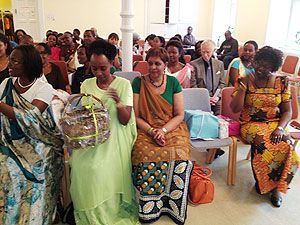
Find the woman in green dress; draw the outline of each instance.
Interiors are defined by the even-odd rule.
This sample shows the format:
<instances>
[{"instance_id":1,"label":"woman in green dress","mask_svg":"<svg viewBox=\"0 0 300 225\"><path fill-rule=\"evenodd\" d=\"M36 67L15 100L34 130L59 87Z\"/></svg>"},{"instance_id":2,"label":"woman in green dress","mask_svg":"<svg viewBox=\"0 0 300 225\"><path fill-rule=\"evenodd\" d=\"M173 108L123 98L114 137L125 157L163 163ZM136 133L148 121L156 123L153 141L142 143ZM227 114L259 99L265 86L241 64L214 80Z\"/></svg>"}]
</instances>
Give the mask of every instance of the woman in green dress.
<instances>
[{"instance_id":1,"label":"woman in green dress","mask_svg":"<svg viewBox=\"0 0 300 225\"><path fill-rule=\"evenodd\" d=\"M70 190L74 206L74 212L76 224L91 224L95 225L100 224L138 224L138 208L135 199L135 195L131 175L131 150L137 135L135 119L132 107L133 103L133 98L132 89L128 80L111 75L110 72L116 53L116 48L109 43L103 40L96 40L89 46L90 59L92 72L96 78L91 78L84 81L81 87L81 92L91 94L99 98L108 110L110 115L110 136L106 142L95 147L82 150L74 150L70 158L71 172L71 186Z\"/></svg>"}]
</instances>

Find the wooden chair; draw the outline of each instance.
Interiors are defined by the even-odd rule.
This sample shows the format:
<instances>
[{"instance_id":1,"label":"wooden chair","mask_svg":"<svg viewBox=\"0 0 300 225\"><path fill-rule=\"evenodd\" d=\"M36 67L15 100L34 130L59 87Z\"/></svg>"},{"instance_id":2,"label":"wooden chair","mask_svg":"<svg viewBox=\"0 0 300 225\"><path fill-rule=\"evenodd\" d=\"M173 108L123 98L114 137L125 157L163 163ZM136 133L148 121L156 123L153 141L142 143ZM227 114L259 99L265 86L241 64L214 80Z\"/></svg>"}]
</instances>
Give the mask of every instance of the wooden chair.
<instances>
[{"instance_id":1,"label":"wooden chair","mask_svg":"<svg viewBox=\"0 0 300 225\"><path fill-rule=\"evenodd\" d=\"M285 59L281 69L281 73L283 73L290 76L294 76L296 67L299 59L298 56L295 56L287 55Z\"/></svg>"},{"instance_id":2,"label":"wooden chair","mask_svg":"<svg viewBox=\"0 0 300 225\"><path fill-rule=\"evenodd\" d=\"M68 73L67 66L66 62L64 61L51 61L51 63L53 63L60 67L62 74L64 79L65 85L69 85Z\"/></svg>"},{"instance_id":3,"label":"wooden chair","mask_svg":"<svg viewBox=\"0 0 300 225\"><path fill-rule=\"evenodd\" d=\"M143 56L141 55L133 55L133 62L138 61L143 61Z\"/></svg>"},{"instance_id":4,"label":"wooden chair","mask_svg":"<svg viewBox=\"0 0 300 225\"><path fill-rule=\"evenodd\" d=\"M243 53L244 47L242 46L240 46L238 50L238 54L240 58L241 57Z\"/></svg>"},{"instance_id":5,"label":"wooden chair","mask_svg":"<svg viewBox=\"0 0 300 225\"><path fill-rule=\"evenodd\" d=\"M114 74L114 75L128 79L130 81L131 85L135 77L142 75L138 72L126 72L116 71Z\"/></svg>"},{"instance_id":6,"label":"wooden chair","mask_svg":"<svg viewBox=\"0 0 300 225\"><path fill-rule=\"evenodd\" d=\"M188 63L191 61L191 55L184 55L185 62Z\"/></svg>"},{"instance_id":7,"label":"wooden chair","mask_svg":"<svg viewBox=\"0 0 300 225\"><path fill-rule=\"evenodd\" d=\"M206 159L206 163L209 164L213 162L216 152L217 148L223 147L225 146L229 146L228 170L227 179L227 185L234 185L236 178L236 159L237 141L235 137L228 137L230 138L221 139L217 138L213 140L209 140L205 141L201 140L190 140L192 147L198 149L209 149L209 151ZM186 109L195 110L199 109L207 112L211 112L211 108L209 100L209 94L207 89L203 88L191 88L187 89L183 89L184 101L184 108Z\"/></svg>"},{"instance_id":8,"label":"wooden chair","mask_svg":"<svg viewBox=\"0 0 300 225\"><path fill-rule=\"evenodd\" d=\"M64 147L64 154L63 158L64 162L64 173L62 178L61 191L62 189L61 198L62 205L64 209L65 210L72 201L71 199L70 192L70 172L69 157L69 153L66 147Z\"/></svg>"},{"instance_id":9,"label":"wooden chair","mask_svg":"<svg viewBox=\"0 0 300 225\"><path fill-rule=\"evenodd\" d=\"M148 74L148 62L146 61L136 61L133 65L133 71L141 72L140 73L141 75L145 75Z\"/></svg>"},{"instance_id":10,"label":"wooden chair","mask_svg":"<svg viewBox=\"0 0 300 225\"><path fill-rule=\"evenodd\" d=\"M71 90L69 82L68 72L67 65L65 61L53 61L55 60L51 61L51 63L53 63L60 67L64 80L66 88L66 91L69 93L71 93Z\"/></svg>"},{"instance_id":11,"label":"wooden chair","mask_svg":"<svg viewBox=\"0 0 300 225\"><path fill-rule=\"evenodd\" d=\"M233 113L230 106L230 103L232 99L232 94L234 90L234 87L226 87L222 89L221 106L221 115L226 116L234 120L238 121L240 116L240 112L238 113ZM298 117L298 102L296 90L294 86L290 86L291 88L291 93L292 99L291 103L292 111L292 120L296 120ZM294 147L297 143L300 138L300 131L298 132L290 132L291 138L295 140L295 142ZM243 143L249 145L249 143L245 142L243 138L242 139L239 135L235 137ZM251 149L248 154L246 159L249 160L251 155Z\"/></svg>"}]
</instances>

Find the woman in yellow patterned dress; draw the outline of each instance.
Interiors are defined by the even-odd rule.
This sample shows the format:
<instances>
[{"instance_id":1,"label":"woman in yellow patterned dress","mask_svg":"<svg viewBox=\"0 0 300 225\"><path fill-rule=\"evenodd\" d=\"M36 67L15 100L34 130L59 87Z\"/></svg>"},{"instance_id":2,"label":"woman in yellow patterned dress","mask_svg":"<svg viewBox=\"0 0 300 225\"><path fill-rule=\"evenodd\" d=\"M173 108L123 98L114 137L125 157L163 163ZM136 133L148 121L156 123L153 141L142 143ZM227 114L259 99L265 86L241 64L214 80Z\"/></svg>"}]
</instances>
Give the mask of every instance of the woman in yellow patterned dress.
<instances>
[{"instance_id":1,"label":"woman in yellow patterned dress","mask_svg":"<svg viewBox=\"0 0 300 225\"><path fill-rule=\"evenodd\" d=\"M276 208L281 206L282 200L280 192L287 193L288 186L294 176L299 164L299 159L291 143L288 139L288 133L284 130L291 118L291 109L289 85L287 77L281 77L271 74L279 68L282 62L282 52L267 46L259 50L255 56L253 65L255 70L255 74L250 74L243 78L239 78L235 85L231 107L234 112L241 112L240 120L241 124L241 136L251 144L251 159L254 176L256 182L255 186L258 193L263 194L271 192L271 202Z\"/></svg>"}]
</instances>

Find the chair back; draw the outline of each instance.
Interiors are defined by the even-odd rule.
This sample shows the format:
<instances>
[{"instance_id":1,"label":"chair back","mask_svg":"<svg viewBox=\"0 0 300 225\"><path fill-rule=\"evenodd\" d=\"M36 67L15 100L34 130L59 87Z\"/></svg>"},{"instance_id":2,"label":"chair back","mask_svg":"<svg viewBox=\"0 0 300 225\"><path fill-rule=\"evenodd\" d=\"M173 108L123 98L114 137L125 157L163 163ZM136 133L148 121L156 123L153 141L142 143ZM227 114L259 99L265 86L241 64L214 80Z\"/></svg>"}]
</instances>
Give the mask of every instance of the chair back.
<instances>
[{"instance_id":1,"label":"chair back","mask_svg":"<svg viewBox=\"0 0 300 225\"><path fill-rule=\"evenodd\" d=\"M241 57L243 53L244 47L242 46L240 46L238 50L238 54L240 58Z\"/></svg>"},{"instance_id":2,"label":"chair back","mask_svg":"<svg viewBox=\"0 0 300 225\"><path fill-rule=\"evenodd\" d=\"M298 101L297 94L295 86L293 86L291 85L290 87L292 99L291 101L292 115L292 120L294 119L298 119L298 109L299 111L298 106L299 108L298 104Z\"/></svg>"},{"instance_id":3,"label":"chair back","mask_svg":"<svg viewBox=\"0 0 300 225\"><path fill-rule=\"evenodd\" d=\"M148 74L148 62L146 61L136 61L133 66L133 71L141 72L139 73L142 75Z\"/></svg>"},{"instance_id":4,"label":"chair back","mask_svg":"<svg viewBox=\"0 0 300 225\"><path fill-rule=\"evenodd\" d=\"M221 106L220 114L224 116L226 116L237 121L238 121L240 116L240 112L236 113L232 112L230 105L232 98L232 94L234 90L234 87L226 87L222 89ZM298 102L296 90L295 86L290 86L292 99L291 101L292 115L292 119L297 119L298 117Z\"/></svg>"},{"instance_id":5,"label":"chair back","mask_svg":"<svg viewBox=\"0 0 300 225\"><path fill-rule=\"evenodd\" d=\"M125 78L129 80L132 85L132 83L135 77L142 75L138 72L127 72L117 71L113 74L116 76Z\"/></svg>"},{"instance_id":6,"label":"chair back","mask_svg":"<svg viewBox=\"0 0 300 225\"><path fill-rule=\"evenodd\" d=\"M64 79L65 85L69 85L69 81L68 74L67 65L65 61L51 61L51 63L55 64L60 67L62 74Z\"/></svg>"},{"instance_id":7,"label":"chair back","mask_svg":"<svg viewBox=\"0 0 300 225\"><path fill-rule=\"evenodd\" d=\"M202 110L207 112L211 112L211 108L209 98L209 93L207 89L203 88L186 88L188 89L183 89L184 103L184 109L191 110Z\"/></svg>"},{"instance_id":8,"label":"chair back","mask_svg":"<svg viewBox=\"0 0 300 225\"><path fill-rule=\"evenodd\" d=\"M191 60L191 55L184 55L185 63L189 63Z\"/></svg>"},{"instance_id":9,"label":"chair back","mask_svg":"<svg viewBox=\"0 0 300 225\"><path fill-rule=\"evenodd\" d=\"M299 59L297 56L293 56L287 55L282 66L281 71L281 72L285 73L294 74L295 72L296 67Z\"/></svg>"},{"instance_id":10,"label":"chair back","mask_svg":"<svg viewBox=\"0 0 300 225\"><path fill-rule=\"evenodd\" d=\"M141 55L133 55L133 62L138 61L143 61L143 56Z\"/></svg>"},{"instance_id":11,"label":"chair back","mask_svg":"<svg viewBox=\"0 0 300 225\"><path fill-rule=\"evenodd\" d=\"M240 116L240 112L236 113L233 112L230 106L230 105L232 98L232 94L234 90L234 87L226 87L222 89L221 98L221 107L220 114L224 116L228 117L234 120L238 121Z\"/></svg>"}]
</instances>

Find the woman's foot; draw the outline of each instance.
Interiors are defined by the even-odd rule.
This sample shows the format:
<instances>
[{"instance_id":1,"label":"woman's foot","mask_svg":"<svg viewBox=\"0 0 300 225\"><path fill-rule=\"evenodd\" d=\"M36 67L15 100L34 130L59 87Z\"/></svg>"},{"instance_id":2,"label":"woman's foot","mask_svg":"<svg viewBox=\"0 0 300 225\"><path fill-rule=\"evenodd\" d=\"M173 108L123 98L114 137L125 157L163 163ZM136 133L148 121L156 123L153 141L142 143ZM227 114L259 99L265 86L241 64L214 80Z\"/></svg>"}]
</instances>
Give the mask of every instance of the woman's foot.
<instances>
[{"instance_id":1,"label":"woman's foot","mask_svg":"<svg viewBox=\"0 0 300 225\"><path fill-rule=\"evenodd\" d=\"M276 207L280 207L282 203L282 198L280 192L276 189L278 188L272 190L271 201L272 205Z\"/></svg>"}]
</instances>

